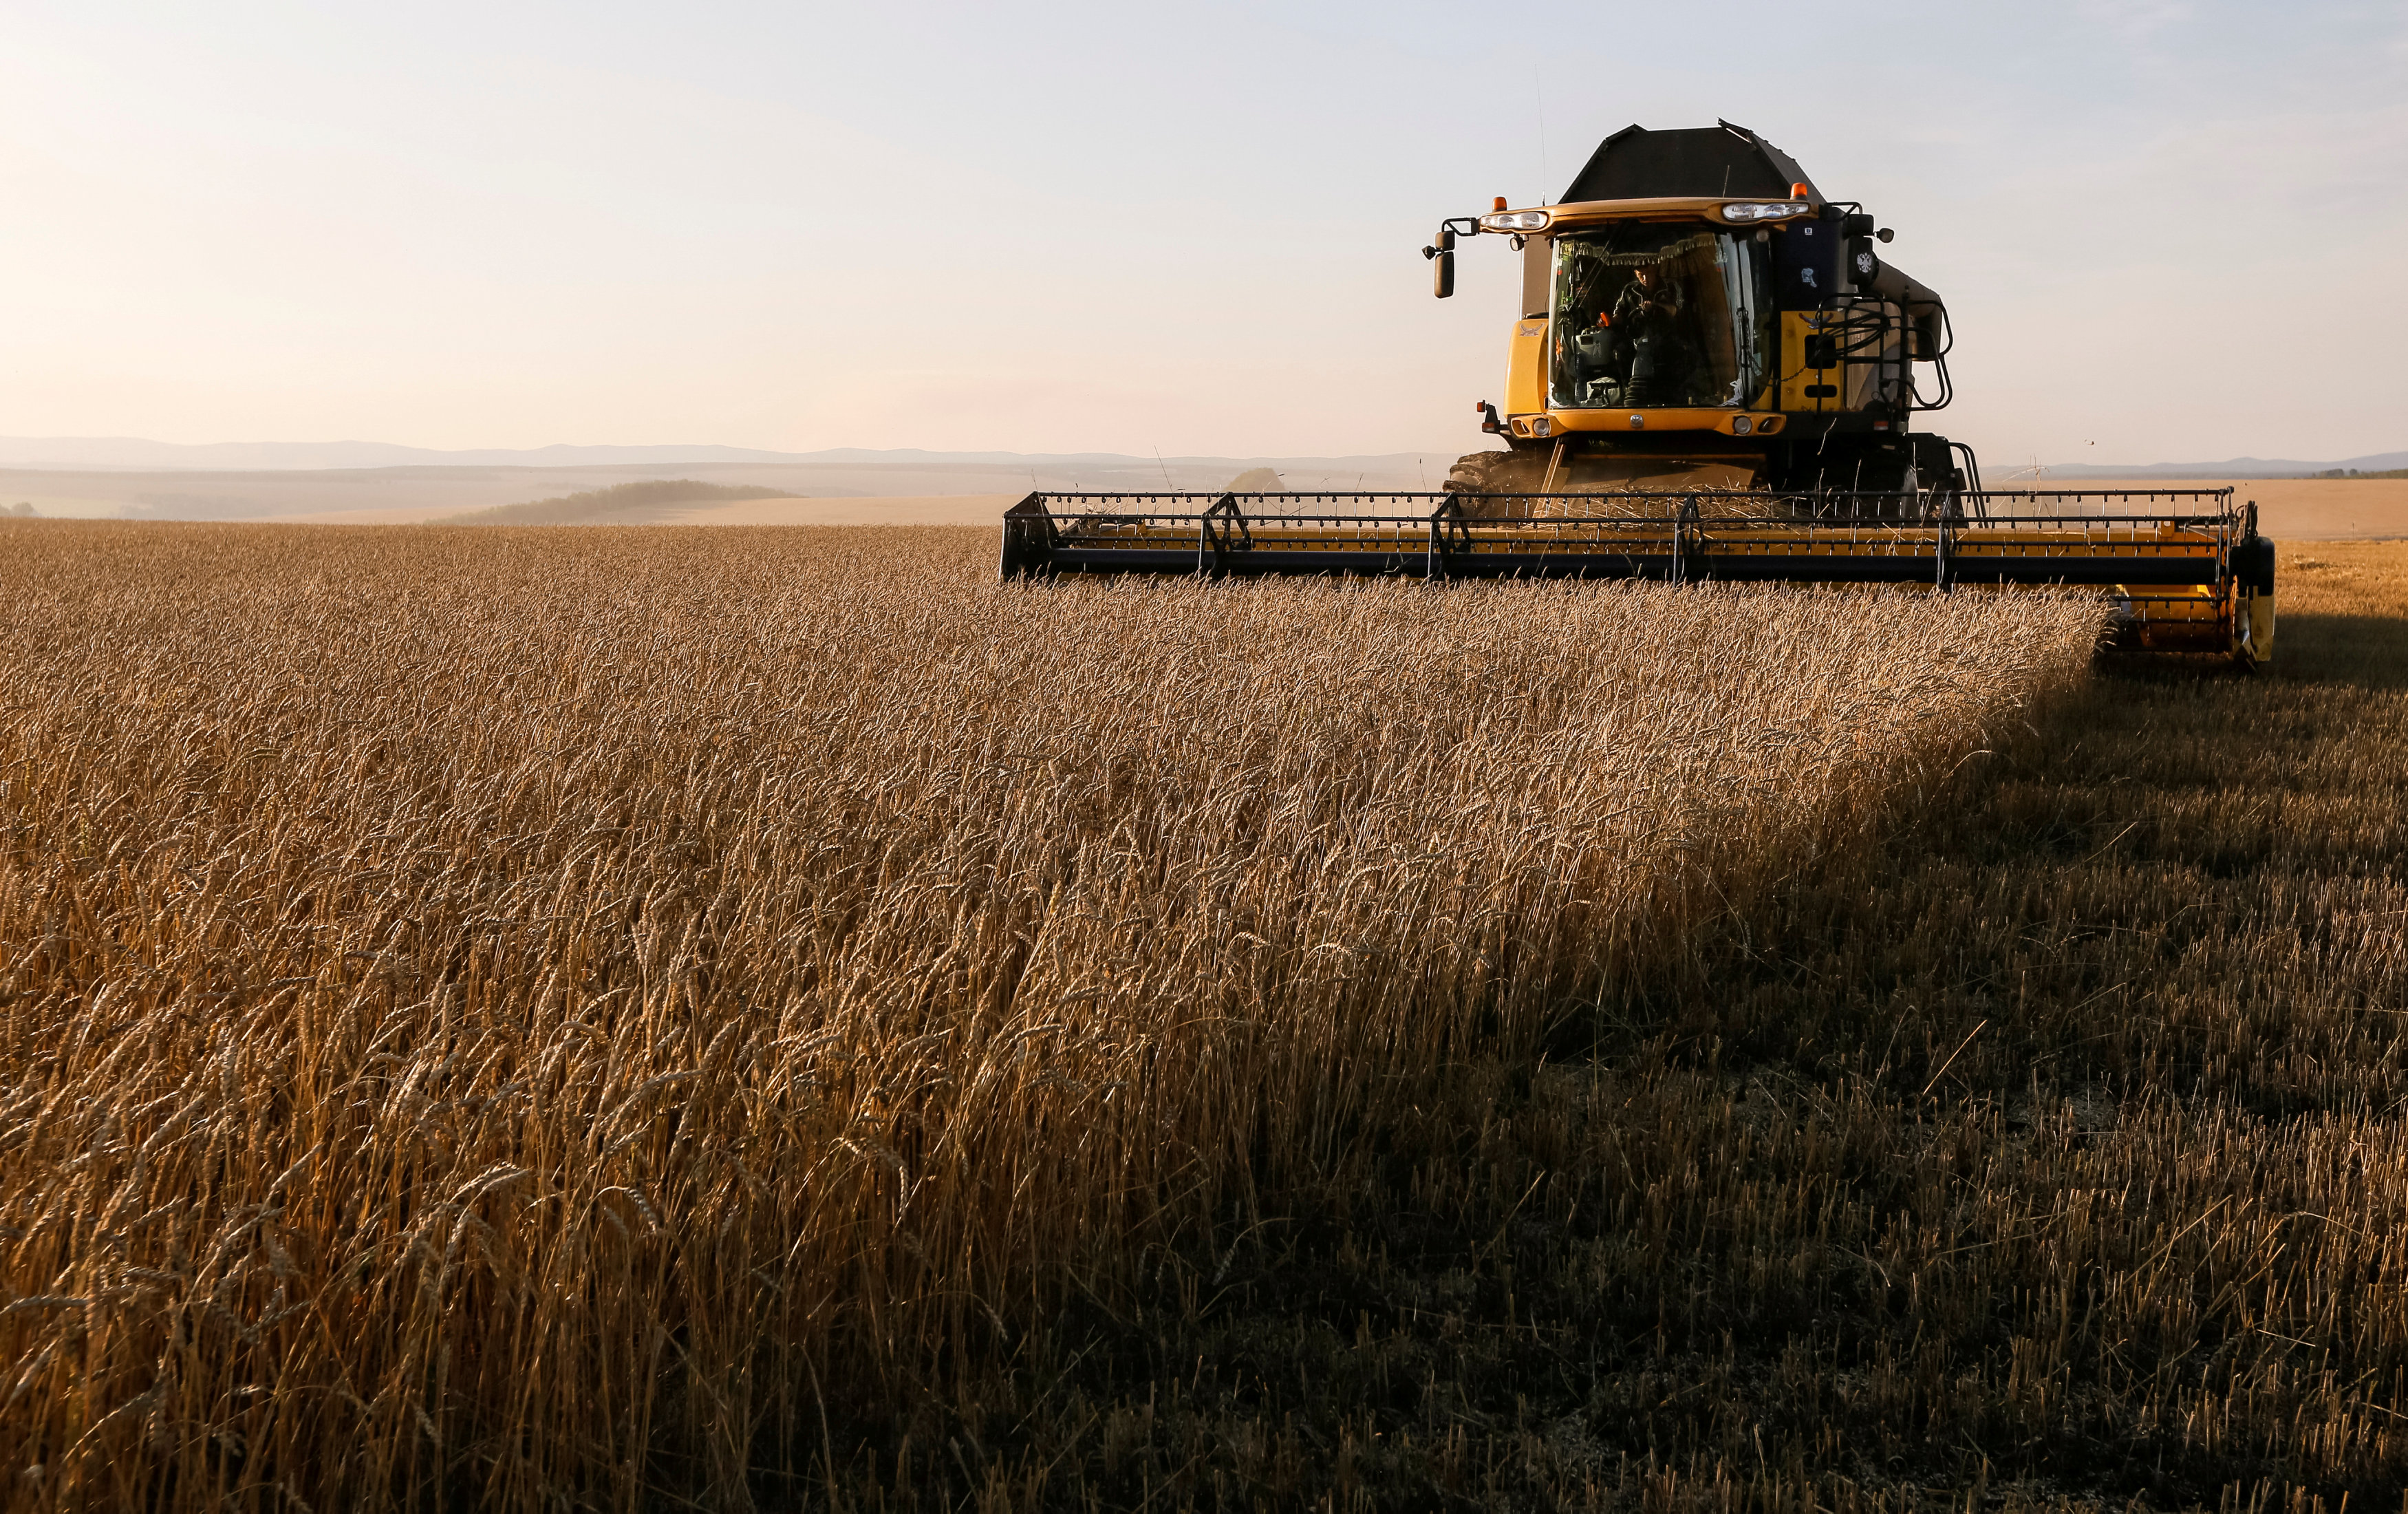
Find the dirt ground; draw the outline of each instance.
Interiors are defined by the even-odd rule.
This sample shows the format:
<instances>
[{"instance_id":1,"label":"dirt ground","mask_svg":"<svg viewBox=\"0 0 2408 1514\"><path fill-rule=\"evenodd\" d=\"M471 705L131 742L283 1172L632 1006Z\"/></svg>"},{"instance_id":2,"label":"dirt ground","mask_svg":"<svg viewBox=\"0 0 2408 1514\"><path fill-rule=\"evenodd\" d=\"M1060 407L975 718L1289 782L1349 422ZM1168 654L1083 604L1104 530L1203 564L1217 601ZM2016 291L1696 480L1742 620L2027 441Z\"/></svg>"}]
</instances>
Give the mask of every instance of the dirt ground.
<instances>
[{"instance_id":1,"label":"dirt ground","mask_svg":"<svg viewBox=\"0 0 2408 1514\"><path fill-rule=\"evenodd\" d=\"M660 523L722 526L996 526L1005 511L1021 497L1003 493L907 497L778 498L705 504L662 512Z\"/></svg>"},{"instance_id":2,"label":"dirt ground","mask_svg":"<svg viewBox=\"0 0 2408 1514\"><path fill-rule=\"evenodd\" d=\"M911 497L855 497L714 501L631 514L626 524L734 526L992 526L1020 496L1002 493ZM438 524L464 512L452 507L421 507L336 511L273 517L286 524L392 525Z\"/></svg>"},{"instance_id":3,"label":"dirt ground","mask_svg":"<svg viewBox=\"0 0 2408 1514\"><path fill-rule=\"evenodd\" d=\"M2233 487L2239 499L2258 503L2263 533L2281 541L2408 540L2408 480L2241 479L2191 481L2148 480L2088 480L2051 478L2047 488L2128 490L2137 497L2151 490Z\"/></svg>"}]
</instances>

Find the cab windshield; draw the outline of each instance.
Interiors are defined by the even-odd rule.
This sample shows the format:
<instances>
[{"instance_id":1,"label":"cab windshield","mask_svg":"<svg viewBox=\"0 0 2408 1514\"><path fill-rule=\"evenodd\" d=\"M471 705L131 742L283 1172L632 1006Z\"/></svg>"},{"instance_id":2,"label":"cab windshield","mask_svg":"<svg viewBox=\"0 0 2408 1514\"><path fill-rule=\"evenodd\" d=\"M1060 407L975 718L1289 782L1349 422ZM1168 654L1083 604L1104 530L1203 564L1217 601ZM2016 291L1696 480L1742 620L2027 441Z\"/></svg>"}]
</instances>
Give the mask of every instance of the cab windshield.
<instances>
[{"instance_id":1,"label":"cab windshield","mask_svg":"<svg viewBox=\"0 0 2408 1514\"><path fill-rule=\"evenodd\" d=\"M1554 407L1742 407L1756 401L1766 386L1772 348L1772 288L1769 251L1744 235L1687 224L1627 223L1594 231L1562 234L1555 238L1550 404Z\"/></svg>"}]
</instances>

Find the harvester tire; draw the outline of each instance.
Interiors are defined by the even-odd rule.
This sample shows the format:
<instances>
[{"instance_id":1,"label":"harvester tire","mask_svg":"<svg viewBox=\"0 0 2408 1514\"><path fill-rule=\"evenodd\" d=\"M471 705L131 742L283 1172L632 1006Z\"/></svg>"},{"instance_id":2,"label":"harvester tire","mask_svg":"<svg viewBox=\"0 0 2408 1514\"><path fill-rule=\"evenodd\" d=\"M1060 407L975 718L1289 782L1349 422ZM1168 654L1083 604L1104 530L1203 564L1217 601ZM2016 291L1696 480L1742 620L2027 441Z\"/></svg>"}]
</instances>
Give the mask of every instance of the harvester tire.
<instances>
[{"instance_id":1,"label":"harvester tire","mask_svg":"<svg viewBox=\"0 0 2408 1514\"><path fill-rule=\"evenodd\" d=\"M2272 596L2274 592L2276 559L2274 543L2261 535L2253 535L2238 544L2232 553L2235 576L2241 584L2258 594Z\"/></svg>"},{"instance_id":2,"label":"harvester tire","mask_svg":"<svg viewBox=\"0 0 2408 1514\"><path fill-rule=\"evenodd\" d=\"M1544 458L1509 451L1486 451L1464 455L1454 465L1442 488L1449 492L1498 493L1515 494L1535 491L1543 481Z\"/></svg>"}]
</instances>

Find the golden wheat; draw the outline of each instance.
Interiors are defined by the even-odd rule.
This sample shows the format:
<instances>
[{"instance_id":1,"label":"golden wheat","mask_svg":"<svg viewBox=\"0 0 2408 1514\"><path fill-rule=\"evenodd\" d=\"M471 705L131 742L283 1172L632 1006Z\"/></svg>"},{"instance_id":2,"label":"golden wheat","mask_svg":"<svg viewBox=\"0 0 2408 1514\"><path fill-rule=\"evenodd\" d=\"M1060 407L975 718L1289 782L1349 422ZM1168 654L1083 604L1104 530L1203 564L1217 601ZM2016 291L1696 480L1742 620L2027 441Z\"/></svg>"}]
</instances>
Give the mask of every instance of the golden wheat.
<instances>
[{"instance_id":1,"label":"golden wheat","mask_svg":"<svg viewBox=\"0 0 2408 1514\"><path fill-rule=\"evenodd\" d=\"M2082 666L2099 627L2095 606L2033 598L1326 583L995 585L986 533L166 529L0 525L0 1474L29 1507L638 1506L668 1493L740 1506L761 1468L811 1464L830 1418L939 1381L1074 1293L1109 1304L1149 1249L1211 1251L1313 1175L1340 1171L1462 1058L1532 1048L1552 1021L1682 950L1688 931L1856 832L1890 788L1946 770L2023 699Z\"/></svg>"}]
</instances>

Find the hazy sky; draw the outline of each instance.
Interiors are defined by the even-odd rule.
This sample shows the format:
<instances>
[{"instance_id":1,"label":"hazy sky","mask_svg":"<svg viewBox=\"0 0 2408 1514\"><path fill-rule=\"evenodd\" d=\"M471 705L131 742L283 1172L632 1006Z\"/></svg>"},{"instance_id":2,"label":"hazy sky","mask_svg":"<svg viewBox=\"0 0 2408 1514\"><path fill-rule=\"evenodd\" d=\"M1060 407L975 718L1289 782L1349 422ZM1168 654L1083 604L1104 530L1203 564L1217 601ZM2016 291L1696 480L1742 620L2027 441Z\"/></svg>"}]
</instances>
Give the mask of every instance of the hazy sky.
<instances>
[{"instance_id":1,"label":"hazy sky","mask_svg":"<svg viewBox=\"0 0 2408 1514\"><path fill-rule=\"evenodd\" d=\"M1948 296L1957 331L1956 407L1924 423L1980 445L1986 464L2269 455L2326 458L2408 447L2396 361L2408 350L2408 5L2086 3L2002 6L1467 4L961 7L936 5L69 5L1 2L0 435L134 435L178 441L378 440L441 447L662 442L1244 454L1471 448L1473 402L1499 397L1514 281L1501 242L1468 251L1455 300L1432 301L1419 249L1440 216L1555 196L1602 136L1624 125L1748 124L1899 231L1889 258Z\"/></svg>"}]
</instances>

